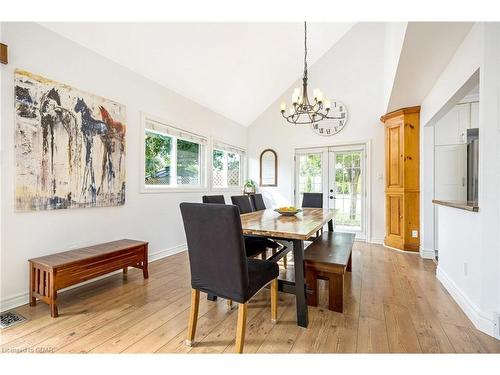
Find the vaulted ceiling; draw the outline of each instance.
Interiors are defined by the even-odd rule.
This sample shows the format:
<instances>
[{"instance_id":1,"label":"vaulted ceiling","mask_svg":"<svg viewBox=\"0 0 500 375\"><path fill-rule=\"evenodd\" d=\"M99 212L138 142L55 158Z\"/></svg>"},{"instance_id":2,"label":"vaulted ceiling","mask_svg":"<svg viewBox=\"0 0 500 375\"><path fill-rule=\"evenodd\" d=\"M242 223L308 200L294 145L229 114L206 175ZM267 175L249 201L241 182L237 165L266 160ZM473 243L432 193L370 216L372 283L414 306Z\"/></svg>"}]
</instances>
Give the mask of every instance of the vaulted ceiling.
<instances>
[{"instance_id":1,"label":"vaulted ceiling","mask_svg":"<svg viewBox=\"0 0 500 375\"><path fill-rule=\"evenodd\" d=\"M145 77L243 125L247 126L285 91L301 75L303 68L303 23L291 23L41 23L46 27L120 64ZM311 66L352 27L353 23L310 23L308 27L308 62Z\"/></svg>"},{"instance_id":2,"label":"vaulted ceiling","mask_svg":"<svg viewBox=\"0 0 500 375\"><path fill-rule=\"evenodd\" d=\"M473 26L473 22L410 22L406 29L395 76L390 95L387 111L388 112L404 107L420 105L450 61L460 45Z\"/></svg>"}]
</instances>

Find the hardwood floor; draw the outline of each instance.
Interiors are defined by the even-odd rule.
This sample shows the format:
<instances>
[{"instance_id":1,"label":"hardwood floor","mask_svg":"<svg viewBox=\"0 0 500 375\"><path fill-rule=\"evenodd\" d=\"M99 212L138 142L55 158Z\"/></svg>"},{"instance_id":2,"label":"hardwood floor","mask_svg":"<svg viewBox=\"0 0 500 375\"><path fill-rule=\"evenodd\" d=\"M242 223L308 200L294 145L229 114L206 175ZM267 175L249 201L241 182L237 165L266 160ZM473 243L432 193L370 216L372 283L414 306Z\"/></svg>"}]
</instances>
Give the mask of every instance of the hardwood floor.
<instances>
[{"instance_id":1,"label":"hardwood floor","mask_svg":"<svg viewBox=\"0 0 500 375\"><path fill-rule=\"evenodd\" d=\"M356 243L353 252L353 273L346 275L346 289L344 314L328 311L325 284L320 285L319 308L309 308L309 327L306 329L296 326L294 296L279 293L278 324L272 324L270 317L270 291L266 289L258 293L248 304L247 328L244 352L249 353L452 353L475 353L500 352L500 342L476 330L447 292L435 278L435 264L429 260L423 260L416 255L396 252L377 245ZM210 302L202 292L199 310L199 317L194 347L185 347L191 294L187 256L185 252L150 264L150 279L143 280L141 270L131 269L126 277L115 275L59 294L59 318L51 318L47 304L38 303L36 307L22 306L15 310L29 319L25 323L0 331L0 342L3 352L117 353L234 353L237 313L237 307L228 312L226 301Z\"/></svg>"}]
</instances>

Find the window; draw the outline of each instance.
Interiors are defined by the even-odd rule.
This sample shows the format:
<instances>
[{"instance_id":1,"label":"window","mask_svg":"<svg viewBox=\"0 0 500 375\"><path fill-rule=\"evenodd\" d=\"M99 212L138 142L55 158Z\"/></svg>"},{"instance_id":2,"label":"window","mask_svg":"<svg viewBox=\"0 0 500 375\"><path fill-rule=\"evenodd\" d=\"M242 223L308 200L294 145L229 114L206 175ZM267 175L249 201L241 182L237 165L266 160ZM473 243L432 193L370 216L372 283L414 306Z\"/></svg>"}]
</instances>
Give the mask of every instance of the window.
<instances>
[{"instance_id":1,"label":"window","mask_svg":"<svg viewBox=\"0 0 500 375\"><path fill-rule=\"evenodd\" d=\"M144 124L145 129L144 152L144 188L147 190L158 190L164 188L166 191L176 189L189 189L204 188L206 185L204 179L204 157L206 146L206 138L168 126L157 121L145 117Z\"/></svg>"},{"instance_id":2,"label":"window","mask_svg":"<svg viewBox=\"0 0 500 375\"><path fill-rule=\"evenodd\" d=\"M212 154L212 188L240 188L243 184L243 177L245 152L243 150L218 142L214 142Z\"/></svg>"}]
</instances>

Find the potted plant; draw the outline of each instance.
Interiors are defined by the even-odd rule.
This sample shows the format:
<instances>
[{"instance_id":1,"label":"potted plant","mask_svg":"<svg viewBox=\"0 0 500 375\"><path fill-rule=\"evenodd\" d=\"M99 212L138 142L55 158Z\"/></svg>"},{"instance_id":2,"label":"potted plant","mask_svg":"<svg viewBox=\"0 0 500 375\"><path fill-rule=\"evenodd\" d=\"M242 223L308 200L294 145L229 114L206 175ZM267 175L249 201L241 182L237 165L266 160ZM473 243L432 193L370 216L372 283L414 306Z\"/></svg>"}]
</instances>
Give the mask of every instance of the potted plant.
<instances>
[{"instance_id":1,"label":"potted plant","mask_svg":"<svg viewBox=\"0 0 500 375\"><path fill-rule=\"evenodd\" d=\"M246 194L255 194L256 190L256 183L252 179L248 179L244 184L244 191L242 191Z\"/></svg>"}]
</instances>

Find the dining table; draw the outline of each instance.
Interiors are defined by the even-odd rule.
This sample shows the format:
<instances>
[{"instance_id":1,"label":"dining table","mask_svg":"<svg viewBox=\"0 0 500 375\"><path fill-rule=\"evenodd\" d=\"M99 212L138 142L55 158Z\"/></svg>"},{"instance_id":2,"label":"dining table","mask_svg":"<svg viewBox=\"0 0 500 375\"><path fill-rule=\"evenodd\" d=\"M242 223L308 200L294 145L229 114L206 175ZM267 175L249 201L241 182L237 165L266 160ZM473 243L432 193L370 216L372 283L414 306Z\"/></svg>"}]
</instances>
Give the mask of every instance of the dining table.
<instances>
[{"instance_id":1,"label":"dining table","mask_svg":"<svg viewBox=\"0 0 500 375\"><path fill-rule=\"evenodd\" d=\"M304 242L313 240L315 235L327 224L329 231L333 232L334 228L334 210L322 208L302 208L301 212L291 216L282 215L272 209L268 209L241 214L242 231L244 235L255 236L273 239L278 241L287 243L289 247L282 256L291 250L294 260L294 269L293 274L279 280L279 285L280 291L294 294L296 298L297 324L302 327L308 327L308 312L306 296L307 290L305 279L304 256ZM279 256L275 256L268 260L277 260Z\"/></svg>"}]
</instances>

